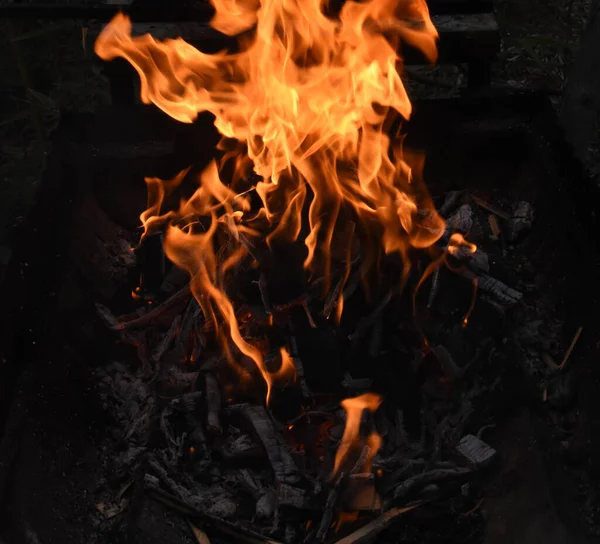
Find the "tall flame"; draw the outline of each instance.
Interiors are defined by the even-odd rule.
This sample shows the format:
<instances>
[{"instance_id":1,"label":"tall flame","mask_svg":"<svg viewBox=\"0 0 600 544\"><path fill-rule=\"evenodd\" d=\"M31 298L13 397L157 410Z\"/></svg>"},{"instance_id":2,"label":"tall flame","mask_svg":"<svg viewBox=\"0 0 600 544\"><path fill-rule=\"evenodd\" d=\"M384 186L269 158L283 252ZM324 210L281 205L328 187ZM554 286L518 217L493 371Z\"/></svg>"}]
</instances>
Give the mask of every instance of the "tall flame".
<instances>
[{"instance_id":1,"label":"tall flame","mask_svg":"<svg viewBox=\"0 0 600 544\"><path fill-rule=\"evenodd\" d=\"M133 37L131 21L120 13L102 30L94 49L104 61L120 57L128 60L140 75L142 102L154 104L179 122L192 123L201 111L211 112L222 137L223 160L212 163L200 177L197 192L176 211L162 212L162 200L187 172L168 182L149 178L149 208L141 217L145 230L166 227L165 248L168 258L192 275L192 290L207 318L221 325L242 354L253 360L270 390L272 380L259 350L244 339L232 304L225 292L226 275L246 254L252 255L252 240L261 235L266 242L302 240L306 247L305 267L314 276L324 276L327 289L332 267L330 249L335 237L349 221L354 222L368 252L401 253L404 264L404 279L408 273L410 248L426 248L443 235L443 220L437 215L420 178L422 161L403 150L401 141L392 146L384 124L395 111L408 120L412 107L399 74L400 58L397 52L401 42L419 48L432 63L437 59L437 35L424 0L390 0L346 1L336 20L323 14L324 0L211 0L216 10L211 26L231 36L246 32L236 53L204 54L181 39L158 41L149 35ZM235 241L228 250L215 251L216 237L225 230ZM220 177L224 164L233 164L233 175L226 184ZM302 223L302 210L308 205L308 226ZM252 184L251 168L259 180ZM376 258L364 259L374 267ZM341 295L338 307L340 313L344 305Z\"/></svg>"}]
</instances>

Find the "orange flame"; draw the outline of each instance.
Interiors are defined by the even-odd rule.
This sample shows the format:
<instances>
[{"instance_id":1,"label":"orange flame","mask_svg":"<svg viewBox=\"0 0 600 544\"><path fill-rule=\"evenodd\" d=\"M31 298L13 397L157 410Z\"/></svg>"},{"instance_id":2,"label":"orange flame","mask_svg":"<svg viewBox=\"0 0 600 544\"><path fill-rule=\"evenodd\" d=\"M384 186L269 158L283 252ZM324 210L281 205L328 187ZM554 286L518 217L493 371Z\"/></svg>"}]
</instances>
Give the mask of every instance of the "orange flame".
<instances>
[{"instance_id":1,"label":"orange flame","mask_svg":"<svg viewBox=\"0 0 600 544\"><path fill-rule=\"evenodd\" d=\"M462 234L458 233L453 233L450 238L448 245L448 253L452 255L456 254L460 248L464 248L469 253L475 253L477 250L477 246L474 244L466 240Z\"/></svg>"},{"instance_id":2,"label":"orange flame","mask_svg":"<svg viewBox=\"0 0 600 544\"><path fill-rule=\"evenodd\" d=\"M362 415L365 409L373 413L377 410L382 401L379 395L372 393L367 393L360 396L343 400L341 404L346 412L346 422L344 432L336 454L332 476L336 475L344 463L349 457L351 452L363 443L360 438L360 427ZM381 438L377 433L373 432L367 437L366 441L363 445L367 446L369 449L362 468L363 472L370 472L371 462L381 445Z\"/></svg>"},{"instance_id":3,"label":"orange flame","mask_svg":"<svg viewBox=\"0 0 600 544\"><path fill-rule=\"evenodd\" d=\"M262 236L270 246L274 240L294 241L302 238L306 247L305 267L315 276L324 275L327 290L331 271L331 248L335 236L349 220L357 224L368 252L400 253L404 263L404 280L409 270L409 250L428 247L443 235L444 223L435 210L421 179L422 159L408 154L399 141L393 146L384 131L385 121L395 112L408 119L412 107L400 77L398 48L401 41L419 48L432 63L437 59L437 35L424 0L389 0L347 1L335 21L322 13L323 0L212 0L216 13L211 26L231 36L253 29L252 36L240 37L240 52L204 54L181 39L158 41L148 35L133 37L130 18L120 13L103 29L95 44L95 51L104 61L120 57L127 59L140 75L142 102L152 103L178 121L191 124L202 111L211 112L224 139L220 148L225 151L220 165L213 161L200 176L198 190L175 211L162 212L163 199L189 173L185 170L169 183L147 178L149 204L141 219L146 233L160 225L166 229L165 248L168 258L191 274L191 288L206 317L235 344L241 353L254 361L267 386L267 399L274 379L265 367L261 351L244 339L232 305L225 290L227 272L252 251L252 238ZM224 230L235 239L226 252L215 252L215 237ZM229 185L221 181L218 168L233 163L233 173ZM258 195L262 208L251 210L249 191ZM308 205L308 225L302 225L302 209ZM250 167L260 179L256 184L249 182ZM344 300L339 296L337 318L341 316ZM224 349L233 365L235 357L224 344ZM374 266L378 261L373 255L364 261Z\"/></svg>"}]
</instances>

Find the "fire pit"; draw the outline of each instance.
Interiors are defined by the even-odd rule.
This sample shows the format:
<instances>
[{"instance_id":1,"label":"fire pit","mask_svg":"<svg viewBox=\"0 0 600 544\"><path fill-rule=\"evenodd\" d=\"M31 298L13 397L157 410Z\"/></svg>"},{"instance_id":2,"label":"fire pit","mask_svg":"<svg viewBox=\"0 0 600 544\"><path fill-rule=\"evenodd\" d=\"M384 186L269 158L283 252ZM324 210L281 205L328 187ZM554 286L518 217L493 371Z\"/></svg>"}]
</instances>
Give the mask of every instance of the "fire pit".
<instances>
[{"instance_id":1,"label":"fire pit","mask_svg":"<svg viewBox=\"0 0 600 544\"><path fill-rule=\"evenodd\" d=\"M6 280L5 300L14 301L3 339L6 369L29 362L7 378L5 406L11 406L2 445L3 537L8 541L185 542L281 542L481 542L532 541L575 534L585 525L594 528L595 427L594 370L582 352L596 343L578 308L583 296L592 303L596 295L590 272L595 257L584 236L556 165L571 167L553 148L553 113L541 95L416 103L393 164L386 139L362 127L361 141L341 144L343 115L326 141L316 139L288 164L279 161L283 147L266 145L279 133L259 128L263 141L250 150L257 173L234 141L245 122L224 112L218 129L232 137L221 143L211 117L180 125L149 106L63 119L41 200ZM147 43L127 42L126 21L119 18L102 42L139 60L137 46L149 47L149 58L163 58ZM164 92L151 98L180 121L190 113ZM397 134L398 119L380 114L385 136ZM147 91L161 85L158 73L146 65ZM413 149L427 152L423 171ZM47 209L54 200L65 208Z\"/></svg>"}]
</instances>

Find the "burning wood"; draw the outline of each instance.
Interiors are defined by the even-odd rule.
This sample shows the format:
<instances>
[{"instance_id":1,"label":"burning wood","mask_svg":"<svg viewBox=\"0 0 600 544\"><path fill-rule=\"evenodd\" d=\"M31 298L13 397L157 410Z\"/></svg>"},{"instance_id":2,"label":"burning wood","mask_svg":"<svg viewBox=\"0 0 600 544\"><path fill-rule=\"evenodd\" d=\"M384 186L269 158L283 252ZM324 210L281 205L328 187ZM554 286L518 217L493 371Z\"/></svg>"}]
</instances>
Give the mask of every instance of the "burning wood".
<instances>
[{"instance_id":1,"label":"burning wood","mask_svg":"<svg viewBox=\"0 0 600 544\"><path fill-rule=\"evenodd\" d=\"M391 112L410 118L411 106L396 67L398 41L407 41L434 60L436 35L424 1L388 3L378 0L344 4L338 21L322 14L320 1L255 3L241 2L234 12L220 0L215 0L214 27L231 36L257 28L253 40L241 39L239 53L203 54L182 40L157 41L148 36L131 36L131 21L121 13L101 32L94 50L106 61L120 56L131 62L141 77L142 101L154 104L179 122L192 123L200 112L211 112L222 135L221 156L197 176L189 167L168 181L147 177L148 209L139 216L145 229L138 253L142 267L140 295L159 301L144 313L115 318L107 307L97 307L102 318L114 332L146 334L144 343L160 366L153 389L162 408L152 419L146 411L139 426L155 424L160 445L148 452L146 481L152 495L204 526L240 542L271 542L261 535L267 523L274 538L303 539L307 522L313 523L307 541L323 542L346 506L367 515L390 501L404 501L414 495L436 497L446 483L462 483L494 456L476 437L462 437L475 411L475 398L480 386L436 339L430 345L419 325L401 331L418 314L407 303L406 291L433 274L429 307L439 288L439 267L444 264L505 304L518 302L524 295L493 278L487 253L466 238L478 226L477 209L462 200L463 191L449 193L438 215L422 181L423 160L382 131ZM393 509L339 542L365 542L408 509ZM189 283L175 294L164 286L164 257L187 274ZM322 327L324 340L309 356L297 346ZM446 460L458 451L470 468L456 466ZM370 372L366 378L357 381L352 363ZM232 487L248 499L234 501ZM239 518L239 525L221 518ZM255 462L263 455L268 465Z\"/></svg>"}]
</instances>

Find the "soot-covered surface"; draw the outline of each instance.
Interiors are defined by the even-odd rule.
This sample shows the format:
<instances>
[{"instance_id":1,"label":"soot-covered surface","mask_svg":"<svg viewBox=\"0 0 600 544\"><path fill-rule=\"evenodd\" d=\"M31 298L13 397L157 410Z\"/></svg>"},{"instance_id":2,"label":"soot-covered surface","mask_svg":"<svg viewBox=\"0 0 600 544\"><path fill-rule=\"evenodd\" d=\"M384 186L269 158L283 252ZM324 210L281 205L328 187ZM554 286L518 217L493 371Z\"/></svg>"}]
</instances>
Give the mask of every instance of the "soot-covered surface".
<instances>
[{"instance_id":1,"label":"soot-covered surface","mask_svg":"<svg viewBox=\"0 0 600 544\"><path fill-rule=\"evenodd\" d=\"M576 171L559 177L556 161L565 166L551 145L553 123L539 96L494 101L417 103L408 142L427 151L425 177L434 197L441 205L448 190L464 189L507 213L519 201L528 201L535 210L535 226L516 243L490 239L489 212L470 201L476 219L471 236L490 257L490 274L525 293L521 303L502 309L482 298L477 301L466 329L459 325L471 302L471 284L444 271L440 275L440 288L432 308L416 316L431 345L444 344L461 367L485 353L476 370L500 381L476 408L475 427L489 422L497 425L484 431L483 438L499 451L499 461L490 474L473 481L469 497L436 497L431 505L417 508L381 538L381 542L562 542L582 540L585 533L596 531L599 443L598 372L594 364L597 338L593 312L598 294L593 279L597 258L587 223L578 213L567 183L579 183ZM51 169L46 177L66 176L53 184L63 189L69 176L72 205L64 211L64 236L21 249L21 260L6 277L13 282L23 264L36 261L27 251L49 251L47 244L56 243L56 251L63 256L53 283L51 265L38 263L27 288L56 293L31 327L25 319L39 303L31 299L16 330L35 329L26 340L37 347L9 353L16 338L6 334L4 349L10 364L20 365L0 452L1 539L12 542L194 542L179 515L144 496L135 484L148 468L137 466L131 477L135 483L122 492L130 506L110 520L98 511L97 504L112 504L126 482L111 481L109 466L123 446L118 424L103 400L101 379L110 363L124 356L97 318L94 302L109 304L116 313L127 310L133 278L114 270L105 271L119 277L117 288L100 273L90 281L90 258L82 258L80 236L97 206L132 237L145 201L144 175L171 176L200 155L197 149L212 149L217 138L212 128L177 127L148 110L142 115L102 117L66 127L55 153L63 153L61 168ZM312 357L365 371L348 352L310 350L310 345L328 346L314 335L301 356L308 368ZM564 372L551 371L540 358L547 352L559 361L579 326L585 328ZM421 396L399 382L397 395L403 395L407 414ZM48 194L37 209L39 229L53 215ZM120 154L100 143L133 141L133 148L117 144ZM378 377L383 394L391 394L386 373ZM144 151L147 140L163 143ZM427 299L428 283L419 296Z\"/></svg>"}]
</instances>

